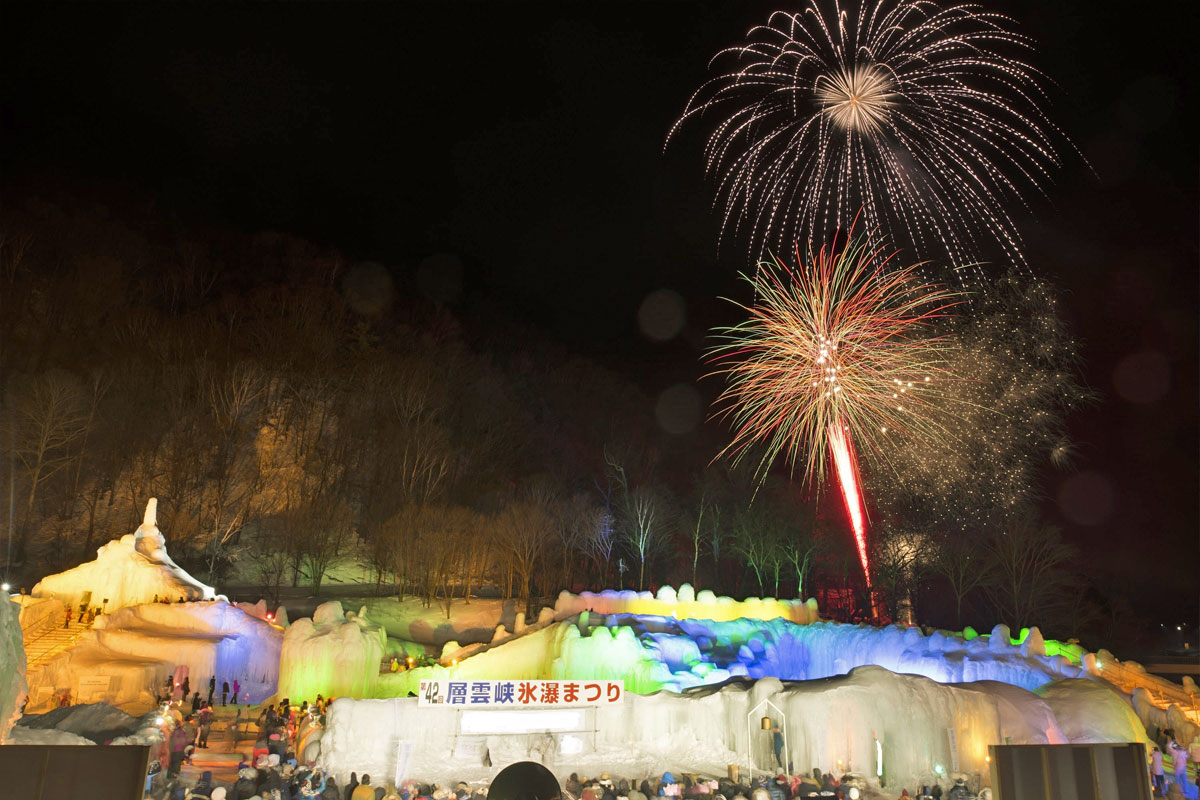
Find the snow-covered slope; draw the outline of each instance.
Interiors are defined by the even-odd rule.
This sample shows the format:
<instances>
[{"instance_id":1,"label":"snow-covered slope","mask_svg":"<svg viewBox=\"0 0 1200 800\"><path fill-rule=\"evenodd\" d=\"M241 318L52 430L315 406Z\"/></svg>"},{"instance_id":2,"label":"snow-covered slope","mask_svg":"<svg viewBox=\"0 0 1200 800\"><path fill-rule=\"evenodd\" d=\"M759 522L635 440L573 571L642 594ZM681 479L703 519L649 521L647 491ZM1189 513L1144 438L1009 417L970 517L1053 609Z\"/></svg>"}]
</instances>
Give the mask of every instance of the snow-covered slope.
<instances>
[{"instance_id":1,"label":"snow-covered slope","mask_svg":"<svg viewBox=\"0 0 1200 800\"><path fill-rule=\"evenodd\" d=\"M85 593L90 592L90 604L110 612L128 606L152 602L155 596L173 601L210 599L215 596L214 590L196 580L174 562L167 553L163 535L156 525L156 499L151 498L147 505L143 523L136 532L110 542L98 549L96 560L45 578L34 587L32 594L36 597L56 597L72 608L79 604Z\"/></svg>"}]
</instances>

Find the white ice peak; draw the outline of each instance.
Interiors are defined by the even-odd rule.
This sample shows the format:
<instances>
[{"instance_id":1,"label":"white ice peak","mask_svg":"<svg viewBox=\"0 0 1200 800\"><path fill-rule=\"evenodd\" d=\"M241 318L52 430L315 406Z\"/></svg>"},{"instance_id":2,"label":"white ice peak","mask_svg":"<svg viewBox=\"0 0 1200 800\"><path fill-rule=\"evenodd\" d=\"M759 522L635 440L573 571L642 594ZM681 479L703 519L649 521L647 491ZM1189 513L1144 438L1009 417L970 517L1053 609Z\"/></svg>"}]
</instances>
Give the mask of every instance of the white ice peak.
<instances>
[{"instance_id":1,"label":"white ice peak","mask_svg":"<svg viewBox=\"0 0 1200 800\"><path fill-rule=\"evenodd\" d=\"M152 497L148 500L143 520L143 525L147 527L156 527L157 499Z\"/></svg>"}]
</instances>

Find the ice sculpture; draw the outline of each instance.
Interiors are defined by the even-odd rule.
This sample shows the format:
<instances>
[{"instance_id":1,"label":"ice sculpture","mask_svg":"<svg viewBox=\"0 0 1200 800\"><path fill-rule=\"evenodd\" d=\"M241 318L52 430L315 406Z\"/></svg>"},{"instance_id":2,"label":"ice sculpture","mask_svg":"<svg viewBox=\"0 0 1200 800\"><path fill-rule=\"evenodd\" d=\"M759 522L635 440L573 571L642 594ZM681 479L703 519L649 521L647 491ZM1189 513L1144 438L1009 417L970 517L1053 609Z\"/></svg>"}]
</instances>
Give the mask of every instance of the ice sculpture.
<instances>
[{"instance_id":1,"label":"ice sculpture","mask_svg":"<svg viewBox=\"0 0 1200 800\"><path fill-rule=\"evenodd\" d=\"M1055 698L1054 705L1019 687L986 681L947 685L920 676L895 674L879 667L862 667L833 679L784 684L772 678L699 688L680 694L665 692L643 696L627 694L625 704L595 711L595 739L583 737L584 751L547 764L563 778L568 772L603 769L626 774L660 773L667 769L723 775L730 763L746 765L748 752L758 768L772 768L771 742L755 724L747 732L746 715L761 699L768 699L784 710L791 762L797 772L817 767L856 772L877 786L883 778L892 794L931 780L936 768L987 775L987 745L999 743L1055 744L1068 742L1055 713L1084 716L1098 698L1069 689ZM339 699L330 710L319 763L343 779L352 769L378 775L394 775L398 753L411 751L410 775L429 780L470 778L470 766L451 757L458 734L455 708L418 708L416 699L361 700ZM524 736L489 736L481 743L497 766L525 757L528 745ZM1107 706L1095 719L1091 741L1114 741L1129 734L1126 723ZM1111 703L1120 704L1122 699L1111 693Z\"/></svg>"},{"instance_id":2,"label":"ice sculpture","mask_svg":"<svg viewBox=\"0 0 1200 800\"><path fill-rule=\"evenodd\" d=\"M358 613L344 612L340 602L332 601L318 606L311 620L303 618L292 623L283 636L278 692L281 697L313 700L318 693L327 696L373 696L379 679L386 643L386 632L366 619L365 608Z\"/></svg>"},{"instance_id":3,"label":"ice sculpture","mask_svg":"<svg viewBox=\"0 0 1200 800\"><path fill-rule=\"evenodd\" d=\"M115 704L143 701L161 687L165 678L179 666L187 666L192 686L200 690L212 675L219 681L239 682L243 699L258 702L274 693L278 674L283 631L266 621L252 616L223 600L205 602L137 605L97 618L94 629L82 635L76 645L29 675L35 696L69 689L75 702L101 700ZM107 676L107 686L91 687L92 696L80 696L80 678L86 676Z\"/></svg>"},{"instance_id":4,"label":"ice sculpture","mask_svg":"<svg viewBox=\"0 0 1200 800\"><path fill-rule=\"evenodd\" d=\"M21 627L19 623L20 608L10 598L8 591L0 590L0 744L4 744L13 725L21 715L21 708L28 689L26 681L26 661Z\"/></svg>"},{"instance_id":5,"label":"ice sculpture","mask_svg":"<svg viewBox=\"0 0 1200 800\"><path fill-rule=\"evenodd\" d=\"M165 539L156 524L157 499L151 498L147 505L142 525L133 533L109 542L98 549L96 560L45 578L34 587L32 594L36 597L55 597L65 602L69 608L74 608L86 597L91 605L109 612L128 606L152 602L155 597L172 601L212 599L215 595L214 590L196 580L174 562L167 553Z\"/></svg>"}]
</instances>

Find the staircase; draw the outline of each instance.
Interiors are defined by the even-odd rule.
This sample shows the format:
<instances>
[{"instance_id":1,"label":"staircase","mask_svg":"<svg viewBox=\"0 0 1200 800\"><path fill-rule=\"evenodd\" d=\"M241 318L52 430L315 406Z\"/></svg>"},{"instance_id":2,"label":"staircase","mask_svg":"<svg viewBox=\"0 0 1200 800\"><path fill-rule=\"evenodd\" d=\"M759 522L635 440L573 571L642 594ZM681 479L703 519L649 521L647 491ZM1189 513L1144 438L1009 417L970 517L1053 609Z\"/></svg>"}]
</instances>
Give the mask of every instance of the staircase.
<instances>
[{"instance_id":1,"label":"staircase","mask_svg":"<svg viewBox=\"0 0 1200 800\"><path fill-rule=\"evenodd\" d=\"M65 627L58 625L51 626L29 636L24 642L27 664L27 669L31 670L44 664L71 647L81 635L91 629L87 625L79 623L74 616L69 625Z\"/></svg>"}]
</instances>

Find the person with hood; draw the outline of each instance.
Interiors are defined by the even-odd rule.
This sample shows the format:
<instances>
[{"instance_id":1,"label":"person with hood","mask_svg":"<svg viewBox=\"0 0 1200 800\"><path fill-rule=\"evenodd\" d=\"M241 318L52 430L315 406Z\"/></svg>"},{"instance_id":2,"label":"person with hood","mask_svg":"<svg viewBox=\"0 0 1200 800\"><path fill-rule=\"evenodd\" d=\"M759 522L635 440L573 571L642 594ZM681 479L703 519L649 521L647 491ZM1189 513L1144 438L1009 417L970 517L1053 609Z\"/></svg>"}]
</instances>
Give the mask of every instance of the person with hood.
<instances>
[{"instance_id":1,"label":"person with hood","mask_svg":"<svg viewBox=\"0 0 1200 800\"><path fill-rule=\"evenodd\" d=\"M965 783L965 778L961 777L956 778L954 784L946 795L949 800L968 800L973 795Z\"/></svg>"},{"instance_id":2,"label":"person with hood","mask_svg":"<svg viewBox=\"0 0 1200 800\"><path fill-rule=\"evenodd\" d=\"M211 771L204 771L200 779L187 795L188 800L210 800L213 791Z\"/></svg>"},{"instance_id":3,"label":"person with hood","mask_svg":"<svg viewBox=\"0 0 1200 800\"><path fill-rule=\"evenodd\" d=\"M251 766L238 770L237 777L228 800L247 800L252 797L257 793L257 781L258 771Z\"/></svg>"},{"instance_id":4,"label":"person with hood","mask_svg":"<svg viewBox=\"0 0 1200 800\"><path fill-rule=\"evenodd\" d=\"M1174 778L1174 782L1179 785L1181 791L1186 791L1186 772L1189 755L1188 750L1184 748L1175 736L1173 731L1171 731L1171 738L1168 743L1168 747L1172 760Z\"/></svg>"},{"instance_id":5,"label":"person with hood","mask_svg":"<svg viewBox=\"0 0 1200 800\"><path fill-rule=\"evenodd\" d=\"M350 780L344 791L344 800L351 800L354 791L359 784L356 772L351 771Z\"/></svg>"},{"instance_id":6,"label":"person with hood","mask_svg":"<svg viewBox=\"0 0 1200 800\"><path fill-rule=\"evenodd\" d=\"M361 781L358 786L354 789L350 796L350 800L375 800L375 787L370 786L370 778L369 774L364 773Z\"/></svg>"},{"instance_id":7,"label":"person with hood","mask_svg":"<svg viewBox=\"0 0 1200 800\"><path fill-rule=\"evenodd\" d=\"M233 705L237 706L239 703L239 696L240 688L239 681L235 678L233 685Z\"/></svg>"}]
</instances>

